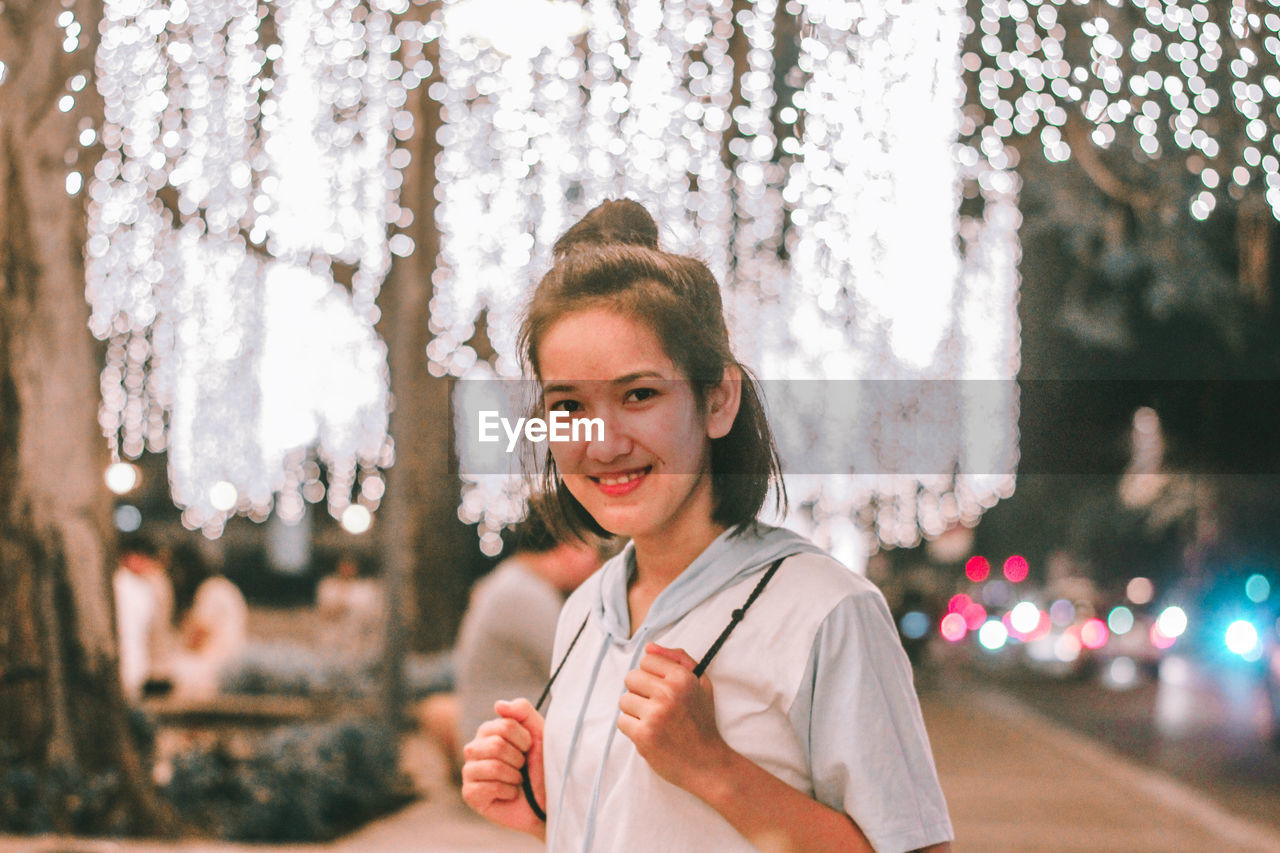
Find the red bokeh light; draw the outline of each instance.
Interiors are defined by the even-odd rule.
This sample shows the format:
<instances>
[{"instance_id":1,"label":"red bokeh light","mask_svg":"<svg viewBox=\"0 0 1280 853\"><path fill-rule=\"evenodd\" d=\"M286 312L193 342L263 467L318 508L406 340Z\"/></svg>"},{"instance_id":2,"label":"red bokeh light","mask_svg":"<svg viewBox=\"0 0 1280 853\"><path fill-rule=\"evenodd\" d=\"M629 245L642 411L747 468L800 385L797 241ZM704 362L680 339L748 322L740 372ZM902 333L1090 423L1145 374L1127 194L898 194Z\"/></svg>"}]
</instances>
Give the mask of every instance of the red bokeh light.
<instances>
[{"instance_id":1,"label":"red bokeh light","mask_svg":"<svg viewBox=\"0 0 1280 853\"><path fill-rule=\"evenodd\" d=\"M1048 635L1052 628L1052 619L1048 613L1042 611L1037 625L1025 638L1026 641L1031 641L1039 639Z\"/></svg>"},{"instance_id":2,"label":"red bokeh light","mask_svg":"<svg viewBox=\"0 0 1280 853\"><path fill-rule=\"evenodd\" d=\"M964 593L958 593L950 598L947 609L947 613L962 613L966 607L972 603L970 596Z\"/></svg>"},{"instance_id":3,"label":"red bokeh light","mask_svg":"<svg viewBox=\"0 0 1280 853\"><path fill-rule=\"evenodd\" d=\"M1089 649L1099 649L1106 645L1110 636L1107 626L1101 619L1091 618L1082 625L1080 631L1080 640L1082 645Z\"/></svg>"},{"instance_id":4,"label":"red bokeh light","mask_svg":"<svg viewBox=\"0 0 1280 853\"><path fill-rule=\"evenodd\" d=\"M1150 630L1150 639L1153 645L1158 649L1167 649L1173 646L1175 642L1175 638L1170 637L1160 631L1157 625L1153 624Z\"/></svg>"},{"instance_id":5,"label":"red bokeh light","mask_svg":"<svg viewBox=\"0 0 1280 853\"><path fill-rule=\"evenodd\" d=\"M946 615L941 621L940 628L940 632L945 639L952 642L956 642L964 638L967 630L967 626L964 618L961 614L952 612Z\"/></svg>"},{"instance_id":6,"label":"red bokeh light","mask_svg":"<svg viewBox=\"0 0 1280 853\"><path fill-rule=\"evenodd\" d=\"M976 583L981 582L987 579L990 573L990 563L985 557L979 556L970 557L965 566L965 574L969 580Z\"/></svg>"},{"instance_id":7,"label":"red bokeh light","mask_svg":"<svg viewBox=\"0 0 1280 853\"><path fill-rule=\"evenodd\" d=\"M1003 571L1004 575L1010 582L1017 583L1025 580L1028 574L1029 566L1027 560L1020 555L1012 555L1005 562L1003 566Z\"/></svg>"},{"instance_id":8,"label":"red bokeh light","mask_svg":"<svg viewBox=\"0 0 1280 853\"><path fill-rule=\"evenodd\" d=\"M970 602L959 611L965 623L968 630L973 631L978 630L987 619L987 611L980 603L974 602Z\"/></svg>"}]
</instances>

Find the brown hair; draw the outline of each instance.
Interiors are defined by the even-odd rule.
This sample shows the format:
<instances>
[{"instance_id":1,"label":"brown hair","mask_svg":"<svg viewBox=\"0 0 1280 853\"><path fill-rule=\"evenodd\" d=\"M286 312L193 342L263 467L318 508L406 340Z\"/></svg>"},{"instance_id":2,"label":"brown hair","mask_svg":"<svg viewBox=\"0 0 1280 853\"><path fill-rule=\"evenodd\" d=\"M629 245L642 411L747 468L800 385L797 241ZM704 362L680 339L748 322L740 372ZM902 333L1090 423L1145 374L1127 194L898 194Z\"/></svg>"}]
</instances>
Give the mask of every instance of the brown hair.
<instances>
[{"instance_id":1,"label":"brown hair","mask_svg":"<svg viewBox=\"0 0 1280 853\"><path fill-rule=\"evenodd\" d=\"M660 250L657 224L641 205L631 200L610 200L593 209L555 242L553 266L538 283L520 329L519 346L524 363L540 381L539 346L551 326L568 314L603 306L643 323L654 332L667 356L692 386L699 405L705 405L707 392L722 381L726 367L736 367L742 375L740 408L728 435L711 440L712 519L729 527L754 521L773 488L775 508L785 509L786 498L778 456L756 379L732 354L718 284L706 265L697 259ZM609 536L562 484L549 450L538 470L531 473L536 486L533 504L556 531L581 538L587 533Z\"/></svg>"}]
</instances>

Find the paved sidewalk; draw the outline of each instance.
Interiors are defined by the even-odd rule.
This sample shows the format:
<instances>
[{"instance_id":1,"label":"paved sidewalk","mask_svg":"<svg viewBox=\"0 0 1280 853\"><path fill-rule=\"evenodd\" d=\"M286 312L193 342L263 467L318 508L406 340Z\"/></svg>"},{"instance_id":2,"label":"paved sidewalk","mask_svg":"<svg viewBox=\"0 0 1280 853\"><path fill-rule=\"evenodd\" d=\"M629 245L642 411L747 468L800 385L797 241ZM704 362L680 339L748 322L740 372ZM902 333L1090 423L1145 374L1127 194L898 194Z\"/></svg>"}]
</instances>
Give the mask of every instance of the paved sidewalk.
<instances>
[{"instance_id":1,"label":"paved sidewalk","mask_svg":"<svg viewBox=\"0 0 1280 853\"><path fill-rule=\"evenodd\" d=\"M955 853L1085 853L1280 853L1280 834L1255 822L1229 814L1204 795L1167 776L1145 768L1096 741L1067 730L1009 697L988 693L965 693L957 689L943 696L926 694L922 699L935 756L957 836Z\"/></svg>"},{"instance_id":2,"label":"paved sidewalk","mask_svg":"<svg viewBox=\"0 0 1280 853\"><path fill-rule=\"evenodd\" d=\"M1229 813L1196 791L1140 766L1096 742L1069 731L1002 695L953 687L943 691L925 690L921 701L957 834L955 853L1204 853L1280 853L1280 833ZM331 845L252 846L204 842L160 843L0 838L0 853L253 853L437 853L538 851L542 846L536 840L494 828L469 812L445 778L442 762L425 744L418 744L406 758L428 798Z\"/></svg>"}]
</instances>

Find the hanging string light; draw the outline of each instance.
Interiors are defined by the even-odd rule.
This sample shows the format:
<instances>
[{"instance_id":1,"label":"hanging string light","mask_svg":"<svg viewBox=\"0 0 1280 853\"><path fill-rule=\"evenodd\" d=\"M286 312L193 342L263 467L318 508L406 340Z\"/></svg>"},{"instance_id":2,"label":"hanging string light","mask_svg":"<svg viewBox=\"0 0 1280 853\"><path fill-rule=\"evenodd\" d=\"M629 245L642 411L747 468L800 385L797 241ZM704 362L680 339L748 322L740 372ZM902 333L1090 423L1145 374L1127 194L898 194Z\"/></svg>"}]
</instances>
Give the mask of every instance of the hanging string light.
<instances>
[{"instance_id":1,"label":"hanging string light","mask_svg":"<svg viewBox=\"0 0 1280 853\"><path fill-rule=\"evenodd\" d=\"M1008 175L982 157L984 193L992 197L983 217L967 224L969 249L962 259L955 245L959 175L955 141L962 92L958 60L962 5L811 2L730 4L719 0L641 1L620 8L610 0L586 2L586 21L550 3L508 5L494 0L457 0L445 4L441 34L440 224L442 249L432 310L434 372L466 377L515 376L514 330L520 308L557 235L603 197L628 195L646 204L664 228L668 248L704 257L723 282L734 329L766 379L1010 379L1016 367L1016 325L1012 309L1016 280L1016 187ZM973 470L972 476L894 477L882 472L910 469L910 448L893 444L888 417L873 418L875 434L848 437L860 454L821 476L794 476L788 483L817 535L855 563L864 555L867 531L885 544L909 544L976 516L1011 489L1016 398L964 394L959 383L870 383L857 384L864 405L884 413L910 406L936 421L962 421L973 434L982 426L987 457L968 460L960 442L943 470ZM478 465L468 473L461 517L481 525L482 547L497 548L497 531L524 510L520 481ZM774 28L783 11L805 26L797 67L778 67ZM497 355L492 370L467 345L482 311ZM469 21L513 20L525 38L512 40ZM734 33L745 42L741 67L729 55ZM788 81L793 100L778 104L779 81ZM979 307L980 300L1003 300L1004 312ZM478 450L462 446L463 470ZM929 387L933 397L902 399Z\"/></svg>"},{"instance_id":2,"label":"hanging string light","mask_svg":"<svg viewBox=\"0 0 1280 853\"><path fill-rule=\"evenodd\" d=\"M377 290L389 265L387 222L396 221L400 166L389 137L404 96L390 16L407 5L404 1L280 0L269 8L253 0L172 1L108 0L98 59L98 84L105 102L104 155L91 180L87 283L93 333L109 341L102 377L101 424L116 454L135 459L145 451L167 451L172 490L185 524L215 537L235 512L263 521L274 506L284 520L300 519L305 501L327 498L330 512L339 516L354 499L372 509L381 495L379 469L392 461L386 430L386 355L372 330ZM263 25L269 12L277 37L263 44ZM324 489L314 457L326 466L328 489ZM334 281L339 268L347 269L349 281Z\"/></svg>"},{"instance_id":3,"label":"hanging string light","mask_svg":"<svg viewBox=\"0 0 1280 853\"><path fill-rule=\"evenodd\" d=\"M986 220L958 222L957 204L962 175L955 144L962 87L957 59L964 4L853 3L801 0L803 28L798 66L805 80L792 99L804 128L793 143L798 155L783 191L793 220L791 278L792 334L778 357L788 375L851 381L828 383L827 406L853 416L843 476L802 479L799 491L819 538L849 562L860 561L871 545L912 545L957 523L973 524L984 509L1012 491L1017 409L1010 382L1016 370L1016 319L1014 315L1016 233L992 204ZM983 160L983 182L1012 205L1013 185ZM969 232L962 258L954 236L961 227Z\"/></svg>"},{"instance_id":4,"label":"hanging string light","mask_svg":"<svg viewBox=\"0 0 1280 853\"><path fill-rule=\"evenodd\" d=\"M433 372L473 378L519 376L514 349L517 320L536 271L547 266L551 244L572 222L605 197L626 195L644 202L667 229L663 241L676 251L698 251L722 277L727 270L731 211L728 170L721 156L734 78L727 59L732 5L724 0L648 1L631 4L625 16L608 0L587 3L450 0L443 8L440 44L441 83L436 91L444 123L439 136L443 152L437 164L441 250L430 312L434 339L428 349ZM498 530L523 512L524 489L517 479L473 473L466 473L461 518L480 524L483 549L499 548ZM468 344L481 311L497 357L492 372ZM489 25L496 20L511 21L513 34Z\"/></svg>"},{"instance_id":5,"label":"hanging string light","mask_svg":"<svg viewBox=\"0 0 1280 853\"><path fill-rule=\"evenodd\" d=\"M393 144L413 131L405 93L432 71L423 59L406 70L397 60L438 39L442 79L428 93L441 103L438 219L442 240L431 311L430 367L438 376L517 376L514 342L519 309L557 234L604 196L636 196L663 223L667 247L704 257L724 284L733 329L765 377L842 379L1009 378L1016 362L1016 325L1010 308L1016 281L1016 185L998 126L969 122L982 143L953 154L960 89L955 50L967 21L958 0L941 6L762 0L640 0L621 9L610 0L448 0L429 24L395 23L406 0L173 3L115 0L108 7L100 63L107 153L92 179L89 289L95 333L110 339L103 377L102 425L124 457L168 449L175 495L188 524L215 535L233 512L299 518L305 502L327 498L330 513L341 517L353 500L372 510L382 493L379 467L387 465L385 355L372 330L377 292L392 255L414 250L406 235L387 236L388 224L407 221L396 199L405 156ZM861 383L858 401L878 413L908 408L991 435L977 464L964 440L950 450L960 475L892 478L911 455L881 415L854 442L867 449L832 477L796 478L791 487L820 537L862 548L869 530L884 544L907 544L976 515L1010 489L1015 398L965 395L962 386ZM460 515L481 523L483 548L496 549L498 529L522 512L523 488L513 476L471 477ZM956 218L960 181L979 185L985 212L973 219ZM1114 87L1113 46L1094 30L1095 73ZM798 56L776 41L779 20L803 27ZM495 362L484 363L470 344L482 314ZM1004 79L998 69L979 94L991 104Z\"/></svg>"},{"instance_id":6,"label":"hanging string light","mask_svg":"<svg viewBox=\"0 0 1280 853\"><path fill-rule=\"evenodd\" d=\"M1069 123L1082 121L1087 131L1080 137L1103 150L1118 146L1150 161L1177 158L1199 184L1186 201L1195 219L1207 219L1224 195L1239 201L1252 181L1260 181L1273 214L1280 217L1280 8L1274 0L1226 0L1222 2L1126 0L1050 2L1043 0L982 0L980 18L971 24L964 64L974 83L978 116L969 128L968 143L988 151L1012 136L1038 134L1047 159L1059 162L1072 156Z\"/></svg>"}]
</instances>

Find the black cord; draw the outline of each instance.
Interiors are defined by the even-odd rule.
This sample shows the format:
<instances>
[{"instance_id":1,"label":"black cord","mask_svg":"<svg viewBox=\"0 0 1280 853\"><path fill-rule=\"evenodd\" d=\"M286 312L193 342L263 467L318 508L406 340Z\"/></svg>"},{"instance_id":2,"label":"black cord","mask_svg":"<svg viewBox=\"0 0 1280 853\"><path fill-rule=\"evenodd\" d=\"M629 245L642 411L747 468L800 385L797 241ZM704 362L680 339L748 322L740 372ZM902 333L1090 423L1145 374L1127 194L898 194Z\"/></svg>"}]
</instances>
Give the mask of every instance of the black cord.
<instances>
[{"instance_id":1,"label":"black cord","mask_svg":"<svg viewBox=\"0 0 1280 853\"><path fill-rule=\"evenodd\" d=\"M693 670L694 677L700 678L738 624L744 617L747 610L756 600L777 571L785 557L775 561L764 574L742 606L732 611L730 621ZM589 614L579 628L549 680L535 706L535 710L540 711L549 694L554 683L586 626ZM527 760L521 769L523 793L528 804L539 820L546 821L546 813L537 801L532 789Z\"/></svg>"},{"instance_id":2,"label":"black cord","mask_svg":"<svg viewBox=\"0 0 1280 853\"><path fill-rule=\"evenodd\" d=\"M700 678L734 629L743 618L746 611L762 592L782 563L784 557L775 561L765 573L742 606L732 612L730 621L713 644L693 670L695 677Z\"/></svg>"},{"instance_id":3,"label":"black cord","mask_svg":"<svg viewBox=\"0 0 1280 853\"><path fill-rule=\"evenodd\" d=\"M535 711L540 712L550 693L551 688L586 626L589 616L589 612L576 633L546 685L535 705ZM546 813L537 801L532 788L527 759L521 769L522 787L525 798L538 820L546 821Z\"/></svg>"}]
</instances>

